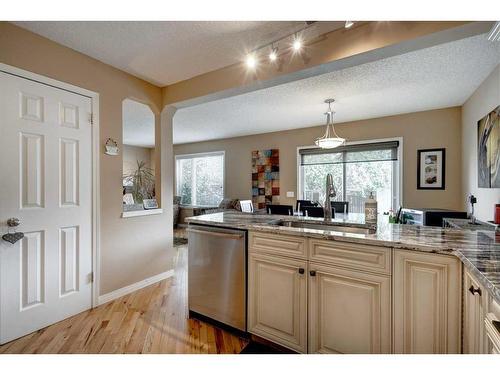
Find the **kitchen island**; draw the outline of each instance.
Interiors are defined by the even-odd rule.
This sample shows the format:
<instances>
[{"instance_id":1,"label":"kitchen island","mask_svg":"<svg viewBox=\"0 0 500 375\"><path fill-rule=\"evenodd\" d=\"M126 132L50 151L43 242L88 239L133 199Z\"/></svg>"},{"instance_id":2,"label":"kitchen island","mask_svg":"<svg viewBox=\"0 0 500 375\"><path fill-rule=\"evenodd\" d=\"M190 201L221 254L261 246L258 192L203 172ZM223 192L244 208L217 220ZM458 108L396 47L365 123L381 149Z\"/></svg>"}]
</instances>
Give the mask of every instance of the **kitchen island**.
<instances>
[{"instance_id":1,"label":"kitchen island","mask_svg":"<svg viewBox=\"0 0 500 375\"><path fill-rule=\"evenodd\" d=\"M500 302L500 242L494 233L392 224L379 220L379 225L375 228L365 224L363 216L354 214L332 220L322 230L323 219L285 216L245 214L234 210L190 218L186 221L192 224L248 230L248 331L299 352L368 353L435 353L494 352L498 350L495 331L488 333L488 319L493 324L500 316L494 314ZM493 307L493 315L487 315Z\"/></svg>"}]
</instances>

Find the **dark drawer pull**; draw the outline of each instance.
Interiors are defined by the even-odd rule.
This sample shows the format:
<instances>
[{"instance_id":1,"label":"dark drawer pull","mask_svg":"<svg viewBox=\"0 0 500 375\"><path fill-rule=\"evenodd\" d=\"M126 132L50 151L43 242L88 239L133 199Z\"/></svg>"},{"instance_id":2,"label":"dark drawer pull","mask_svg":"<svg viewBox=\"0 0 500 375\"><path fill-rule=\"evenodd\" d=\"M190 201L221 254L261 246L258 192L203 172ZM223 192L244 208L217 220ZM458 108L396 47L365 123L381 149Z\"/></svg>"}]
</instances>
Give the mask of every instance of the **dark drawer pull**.
<instances>
[{"instance_id":1,"label":"dark drawer pull","mask_svg":"<svg viewBox=\"0 0 500 375\"><path fill-rule=\"evenodd\" d=\"M482 293L480 288L473 288L475 287L471 285L471 287L467 290L471 291L469 292L474 295L477 294L480 296L482 296Z\"/></svg>"},{"instance_id":2,"label":"dark drawer pull","mask_svg":"<svg viewBox=\"0 0 500 375\"><path fill-rule=\"evenodd\" d=\"M310 272L310 276L316 276L316 271L312 270Z\"/></svg>"},{"instance_id":3,"label":"dark drawer pull","mask_svg":"<svg viewBox=\"0 0 500 375\"><path fill-rule=\"evenodd\" d=\"M299 268L298 272L300 273L298 274L304 274L305 271L304 268Z\"/></svg>"}]
</instances>

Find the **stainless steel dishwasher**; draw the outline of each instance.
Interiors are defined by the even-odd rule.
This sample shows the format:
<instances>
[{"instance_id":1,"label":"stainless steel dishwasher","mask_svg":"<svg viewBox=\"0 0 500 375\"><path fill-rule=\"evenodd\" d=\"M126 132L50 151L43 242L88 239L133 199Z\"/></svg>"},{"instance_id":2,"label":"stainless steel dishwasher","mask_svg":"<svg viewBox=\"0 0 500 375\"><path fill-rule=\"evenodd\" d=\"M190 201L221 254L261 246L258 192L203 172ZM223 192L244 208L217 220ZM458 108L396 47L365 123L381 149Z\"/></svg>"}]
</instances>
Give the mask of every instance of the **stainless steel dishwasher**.
<instances>
[{"instance_id":1,"label":"stainless steel dishwasher","mask_svg":"<svg viewBox=\"0 0 500 375\"><path fill-rule=\"evenodd\" d=\"M188 229L188 302L190 312L194 312L246 332L246 231L206 226L190 225Z\"/></svg>"}]
</instances>

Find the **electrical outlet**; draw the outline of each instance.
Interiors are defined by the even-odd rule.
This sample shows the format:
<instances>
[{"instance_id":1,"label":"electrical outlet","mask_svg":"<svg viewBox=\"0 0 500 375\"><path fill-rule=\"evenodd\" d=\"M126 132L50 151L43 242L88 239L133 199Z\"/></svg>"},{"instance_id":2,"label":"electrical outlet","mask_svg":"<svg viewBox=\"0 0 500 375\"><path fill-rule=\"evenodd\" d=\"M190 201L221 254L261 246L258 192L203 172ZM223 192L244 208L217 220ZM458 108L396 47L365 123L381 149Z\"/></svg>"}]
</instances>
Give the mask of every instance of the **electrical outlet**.
<instances>
[{"instance_id":1,"label":"electrical outlet","mask_svg":"<svg viewBox=\"0 0 500 375\"><path fill-rule=\"evenodd\" d=\"M291 198L295 197L294 196L294 192L293 191L289 191L286 193L286 197Z\"/></svg>"}]
</instances>

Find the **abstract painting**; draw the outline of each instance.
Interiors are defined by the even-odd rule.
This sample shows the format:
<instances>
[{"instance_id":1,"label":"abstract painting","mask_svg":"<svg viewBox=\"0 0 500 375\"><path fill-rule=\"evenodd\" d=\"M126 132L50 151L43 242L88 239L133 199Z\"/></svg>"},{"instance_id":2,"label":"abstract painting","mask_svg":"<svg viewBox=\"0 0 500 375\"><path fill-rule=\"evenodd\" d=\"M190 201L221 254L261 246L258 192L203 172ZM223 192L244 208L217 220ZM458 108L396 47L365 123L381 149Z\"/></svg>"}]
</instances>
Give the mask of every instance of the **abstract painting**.
<instances>
[{"instance_id":1,"label":"abstract painting","mask_svg":"<svg viewBox=\"0 0 500 375\"><path fill-rule=\"evenodd\" d=\"M269 149L271 150L252 151L252 201L255 208L264 210L267 204L279 204L280 187L279 184L279 149Z\"/></svg>"},{"instance_id":2,"label":"abstract painting","mask_svg":"<svg viewBox=\"0 0 500 375\"><path fill-rule=\"evenodd\" d=\"M483 188L500 188L500 106L498 106L478 122L478 187Z\"/></svg>"}]
</instances>

